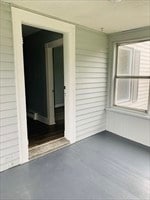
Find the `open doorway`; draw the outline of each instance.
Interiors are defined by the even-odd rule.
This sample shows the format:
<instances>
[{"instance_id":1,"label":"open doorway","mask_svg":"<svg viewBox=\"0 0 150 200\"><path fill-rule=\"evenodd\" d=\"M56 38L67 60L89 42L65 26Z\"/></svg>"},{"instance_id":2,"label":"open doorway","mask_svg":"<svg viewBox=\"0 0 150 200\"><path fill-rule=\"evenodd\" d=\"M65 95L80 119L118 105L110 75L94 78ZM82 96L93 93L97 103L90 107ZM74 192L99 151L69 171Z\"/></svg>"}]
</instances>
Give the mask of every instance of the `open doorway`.
<instances>
[{"instance_id":1,"label":"open doorway","mask_svg":"<svg viewBox=\"0 0 150 200\"><path fill-rule=\"evenodd\" d=\"M64 139L64 130L65 126L64 107L64 67L63 44L63 35L59 33L44 30L30 26L22 25L23 45L24 68L25 82L26 104L27 128L29 147L29 151L30 159L44 153L61 147L68 143L68 141ZM60 138L58 147L56 142Z\"/></svg>"},{"instance_id":2,"label":"open doorway","mask_svg":"<svg viewBox=\"0 0 150 200\"><path fill-rule=\"evenodd\" d=\"M64 116L65 114L65 127L64 136L70 143L74 143L76 140L76 98L76 94L75 90L76 86L75 76L76 72L75 67L75 26L71 24L54 19L27 11L18 8L12 7L12 19L13 35L14 57L15 68L16 84L16 89L17 113L18 131L19 153L19 163L21 164L25 163L29 161L29 155L28 138L26 110L25 83L24 78L25 80L24 69L23 55L22 34L22 24L24 24L42 29L59 33L63 33L63 39L64 61L64 71L65 93L65 100L64 98L65 111Z\"/></svg>"}]
</instances>

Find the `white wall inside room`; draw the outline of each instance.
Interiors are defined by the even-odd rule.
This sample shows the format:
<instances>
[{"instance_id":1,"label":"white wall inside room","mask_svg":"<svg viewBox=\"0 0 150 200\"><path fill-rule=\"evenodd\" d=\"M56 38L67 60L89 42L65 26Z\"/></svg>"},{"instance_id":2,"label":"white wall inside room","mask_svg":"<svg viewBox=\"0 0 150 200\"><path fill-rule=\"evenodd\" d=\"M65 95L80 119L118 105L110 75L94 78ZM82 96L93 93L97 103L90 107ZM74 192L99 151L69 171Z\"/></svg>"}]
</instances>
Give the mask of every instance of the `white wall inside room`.
<instances>
[{"instance_id":1,"label":"white wall inside room","mask_svg":"<svg viewBox=\"0 0 150 200\"><path fill-rule=\"evenodd\" d=\"M126 109L120 109L116 107L113 107L113 73L114 75L113 69L114 61L113 54L114 56L113 48L115 43L118 43L130 41L136 41L146 39L150 39L149 31L149 27L145 28L141 28L136 30L125 32L113 34L109 35L109 68L108 73L109 71L108 80L108 94L109 98L107 99L106 124L106 130L107 130L121 136L132 140L145 145L150 146L150 115L143 112L135 112L130 110L130 111Z\"/></svg>"}]
</instances>

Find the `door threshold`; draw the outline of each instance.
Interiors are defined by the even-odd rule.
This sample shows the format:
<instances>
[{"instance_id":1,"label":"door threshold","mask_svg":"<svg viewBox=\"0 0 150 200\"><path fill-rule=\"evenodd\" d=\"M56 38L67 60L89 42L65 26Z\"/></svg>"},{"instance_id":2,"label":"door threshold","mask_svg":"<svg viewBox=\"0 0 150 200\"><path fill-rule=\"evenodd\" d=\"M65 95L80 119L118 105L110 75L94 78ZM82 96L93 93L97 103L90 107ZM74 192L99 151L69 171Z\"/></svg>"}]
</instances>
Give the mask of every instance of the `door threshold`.
<instances>
[{"instance_id":1,"label":"door threshold","mask_svg":"<svg viewBox=\"0 0 150 200\"><path fill-rule=\"evenodd\" d=\"M55 151L64 147L70 144L70 143L65 137L61 137L61 138L53 140L50 141L39 145L35 146L29 148L29 160L35 159L42 156L54 151Z\"/></svg>"}]
</instances>

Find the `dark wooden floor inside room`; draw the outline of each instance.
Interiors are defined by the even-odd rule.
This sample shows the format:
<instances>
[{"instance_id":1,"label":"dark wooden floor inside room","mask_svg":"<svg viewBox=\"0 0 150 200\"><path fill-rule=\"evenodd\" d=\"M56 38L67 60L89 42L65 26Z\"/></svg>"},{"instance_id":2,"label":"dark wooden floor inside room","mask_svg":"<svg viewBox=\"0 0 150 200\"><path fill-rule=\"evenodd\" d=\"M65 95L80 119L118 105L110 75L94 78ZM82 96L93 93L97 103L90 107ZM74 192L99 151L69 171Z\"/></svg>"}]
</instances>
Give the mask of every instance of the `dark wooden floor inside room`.
<instances>
[{"instance_id":1,"label":"dark wooden floor inside room","mask_svg":"<svg viewBox=\"0 0 150 200\"><path fill-rule=\"evenodd\" d=\"M46 142L60 138L64 136L64 108L63 106L61 107L55 108L55 124L53 125L48 125L46 124L28 117L27 119L28 137L29 143L29 147L31 147L42 144Z\"/></svg>"},{"instance_id":2,"label":"dark wooden floor inside room","mask_svg":"<svg viewBox=\"0 0 150 200\"><path fill-rule=\"evenodd\" d=\"M31 147L47 142L51 140L57 139L64 136L64 125L63 120L58 122L54 125L47 125L36 120L34 120L30 118L28 118L27 121L28 127L28 131L29 147Z\"/></svg>"}]
</instances>

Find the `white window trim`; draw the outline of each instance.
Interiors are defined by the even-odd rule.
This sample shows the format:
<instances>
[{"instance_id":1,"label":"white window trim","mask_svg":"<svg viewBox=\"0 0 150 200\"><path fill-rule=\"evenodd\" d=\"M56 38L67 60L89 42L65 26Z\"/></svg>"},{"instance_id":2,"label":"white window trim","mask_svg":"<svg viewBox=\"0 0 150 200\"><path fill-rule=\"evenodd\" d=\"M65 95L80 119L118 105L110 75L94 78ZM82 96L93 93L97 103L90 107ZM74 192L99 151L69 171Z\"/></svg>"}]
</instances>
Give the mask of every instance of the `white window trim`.
<instances>
[{"instance_id":1,"label":"white window trim","mask_svg":"<svg viewBox=\"0 0 150 200\"><path fill-rule=\"evenodd\" d=\"M123 114L136 117L144 119L150 120L150 115L146 113L137 111L135 110L131 110L121 107L119 107L115 108L117 107L113 107L111 108L106 108L106 111L110 111Z\"/></svg>"},{"instance_id":2,"label":"white window trim","mask_svg":"<svg viewBox=\"0 0 150 200\"><path fill-rule=\"evenodd\" d=\"M27 162L29 160L28 149L27 127L26 116L26 108L24 74L23 53L22 42L22 24L23 24L51 31L58 32L63 34L64 44L64 76L66 89L65 108L65 137L72 143L76 141L75 116L75 57L75 25L70 24L47 17L16 8L12 6L12 18L13 32L14 54L16 82L16 95L17 101L18 123L18 128L19 146L20 160L20 164Z\"/></svg>"},{"instance_id":3,"label":"white window trim","mask_svg":"<svg viewBox=\"0 0 150 200\"><path fill-rule=\"evenodd\" d=\"M107 106L106 110L111 111L112 111L129 115L139 117L145 119L150 119L150 92L149 90L148 108L148 112L146 113L142 111L142 112L139 110L128 108L126 108L119 106L114 105L115 91L115 85L114 83L116 70L117 58L117 48L119 44L123 44L128 43L126 44L133 43L134 43L142 41L150 40L150 38L148 37L144 38L141 38L125 40L121 40L119 37L119 40L115 39L112 42L110 39L110 43L109 56L110 54L109 61L109 70L108 83L109 81L108 90L108 96L109 100L107 102Z\"/></svg>"},{"instance_id":4,"label":"white window trim","mask_svg":"<svg viewBox=\"0 0 150 200\"><path fill-rule=\"evenodd\" d=\"M119 103L121 103L125 102L130 101L131 97L131 82L129 88L129 94L130 92L129 97L130 95L129 99L119 100ZM114 103L115 103L118 93L117 91L113 91L115 92L114 97ZM116 65L115 68L116 66L115 73L115 77L117 73L117 64L118 56L116 56L117 61L116 59L115 63L116 61ZM131 72L132 59L131 57L130 64L130 69L129 69ZM116 79L118 78L113 77L115 78L114 83L115 87L117 83ZM119 45L117 45L117 52L118 54L118 49ZM123 47L124 49L128 49L129 51L129 48ZM132 50L130 49L131 54L132 54Z\"/></svg>"}]
</instances>

